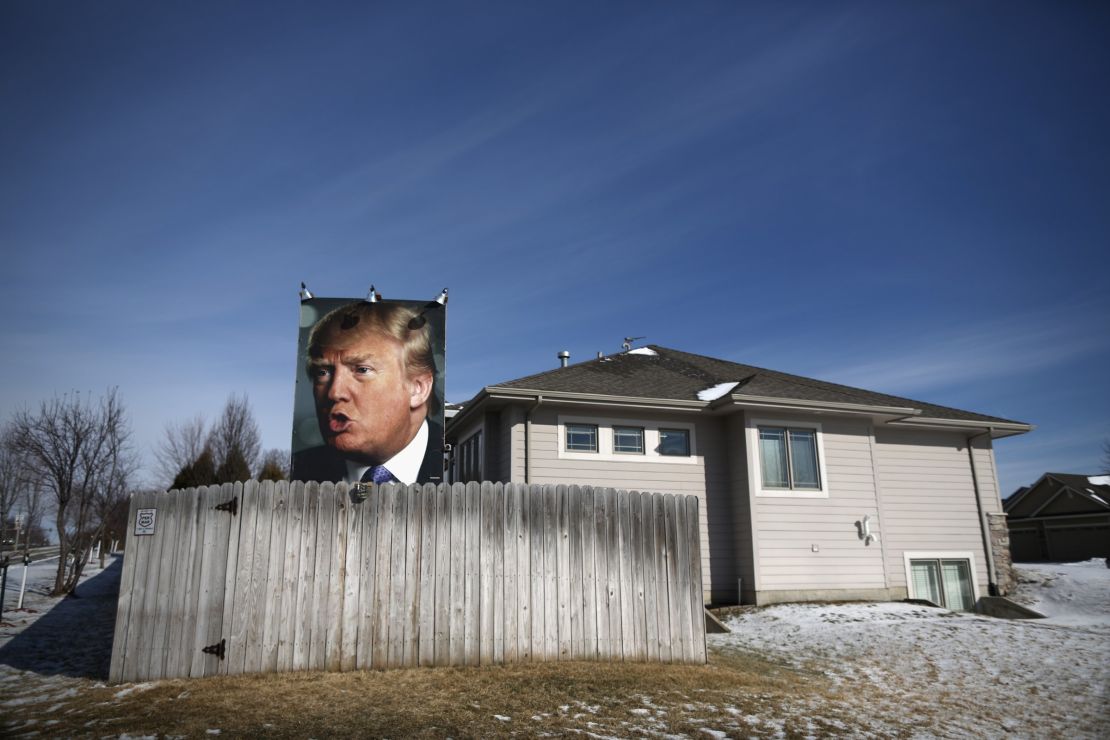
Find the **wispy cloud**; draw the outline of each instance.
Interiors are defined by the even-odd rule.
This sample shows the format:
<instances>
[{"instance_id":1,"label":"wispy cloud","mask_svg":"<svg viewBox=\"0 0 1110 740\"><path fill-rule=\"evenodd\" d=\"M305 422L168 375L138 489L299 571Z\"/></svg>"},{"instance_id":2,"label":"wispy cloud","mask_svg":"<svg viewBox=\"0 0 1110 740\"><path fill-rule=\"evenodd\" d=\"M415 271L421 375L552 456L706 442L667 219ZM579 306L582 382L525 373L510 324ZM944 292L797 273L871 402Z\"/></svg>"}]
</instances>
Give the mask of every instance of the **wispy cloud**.
<instances>
[{"instance_id":1,"label":"wispy cloud","mask_svg":"<svg viewBox=\"0 0 1110 740\"><path fill-rule=\"evenodd\" d=\"M1094 305L1065 305L1038 312L1025 312L914 335L910 338L888 337L883 340L883 359L859 363L848 360L839 365L826 365L821 376L846 384L901 394L920 394L958 384L1017 376L1072 362L1089 355L1110 350L1110 322L1101 317L1106 308ZM877 354L875 347L868 354Z\"/></svg>"},{"instance_id":2,"label":"wispy cloud","mask_svg":"<svg viewBox=\"0 0 1110 740\"><path fill-rule=\"evenodd\" d=\"M1104 421L1084 424L1063 426L1057 425L1039 428L1032 434L996 442L996 458L1000 481L1001 495L1005 497L1019 486L1029 485L1046 472L1064 472L1086 474L1101 472L1103 441L1110 438L1110 422Z\"/></svg>"}]
</instances>

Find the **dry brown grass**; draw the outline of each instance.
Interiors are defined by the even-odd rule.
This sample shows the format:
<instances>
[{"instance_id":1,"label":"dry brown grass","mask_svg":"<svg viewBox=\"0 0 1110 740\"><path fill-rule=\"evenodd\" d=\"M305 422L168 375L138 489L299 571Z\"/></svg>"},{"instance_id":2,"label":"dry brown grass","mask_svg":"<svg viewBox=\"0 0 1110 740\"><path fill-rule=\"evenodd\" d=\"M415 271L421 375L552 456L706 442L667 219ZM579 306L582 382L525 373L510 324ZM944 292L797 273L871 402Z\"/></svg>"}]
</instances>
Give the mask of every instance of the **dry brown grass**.
<instances>
[{"instance_id":1,"label":"dry brown grass","mask_svg":"<svg viewBox=\"0 0 1110 740\"><path fill-rule=\"evenodd\" d=\"M13 735L36 730L46 736L158 735L200 737L217 728L224 737L477 737L588 732L605 736L694 735L703 727L751 737L783 731L787 737L852 732L851 712L836 710L838 696L822 677L768 663L751 653L714 654L711 664L703 667L630 664L565 663L467 669L426 669L336 674L305 673L168 681L116 698L122 687L87 687L48 712L42 703L10 707L3 731Z\"/></svg>"}]
</instances>

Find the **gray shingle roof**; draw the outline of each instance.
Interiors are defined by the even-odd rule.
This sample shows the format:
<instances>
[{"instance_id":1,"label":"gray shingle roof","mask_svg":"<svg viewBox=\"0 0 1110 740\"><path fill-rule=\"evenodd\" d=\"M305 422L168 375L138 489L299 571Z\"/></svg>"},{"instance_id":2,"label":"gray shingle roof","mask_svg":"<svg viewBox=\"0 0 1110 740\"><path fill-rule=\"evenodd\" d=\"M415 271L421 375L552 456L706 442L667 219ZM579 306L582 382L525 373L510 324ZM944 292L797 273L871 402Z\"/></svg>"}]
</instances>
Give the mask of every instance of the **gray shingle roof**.
<instances>
[{"instance_id":1,"label":"gray shingle roof","mask_svg":"<svg viewBox=\"0 0 1110 740\"><path fill-rule=\"evenodd\" d=\"M738 382L732 393L753 396L809 401L843 403L920 409L923 417L954 420L1008 423L1022 423L1004 419L765 369L653 345L647 345L656 355L627 352L496 384L489 388L508 388L646 398L698 401L698 392L722 383Z\"/></svg>"}]
</instances>

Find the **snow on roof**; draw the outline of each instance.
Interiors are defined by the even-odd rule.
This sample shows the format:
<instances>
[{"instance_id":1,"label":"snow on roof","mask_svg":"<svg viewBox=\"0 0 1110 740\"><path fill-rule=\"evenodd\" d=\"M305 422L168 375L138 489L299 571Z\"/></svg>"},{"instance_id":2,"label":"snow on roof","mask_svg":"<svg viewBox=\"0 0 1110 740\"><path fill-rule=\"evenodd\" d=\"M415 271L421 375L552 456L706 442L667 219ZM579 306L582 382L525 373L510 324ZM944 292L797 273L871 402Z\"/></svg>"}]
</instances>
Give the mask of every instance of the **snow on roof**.
<instances>
[{"instance_id":1,"label":"snow on roof","mask_svg":"<svg viewBox=\"0 0 1110 740\"><path fill-rule=\"evenodd\" d=\"M1094 485L1110 485L1110 475L1104 475L1102 476L1092 476L1088 477L1088 481Z\"/></svg>"},{"instance_id":2,"label":"snow on roof","mask_svg":"<svg viewBox=\"0 0 1110 740\"><path fill-rule=\"evenodd\" d=\"M702 390L697 393L699 400L706 401L713 401L725 395L734 389L739 383L739 381L720 383L709 388Z\"/></svg>"},{"instance_id":3,"label":"snow on roof","mask_svg":"<svg viewBox=\"0 0 1110 740\"><path fill-rule=\"evenodd\" d=\"M639 348L633 349L627 351L627 354L632 355L658 356L658 353L652 349L648 347Z\"/></svg>"}]
</instances>

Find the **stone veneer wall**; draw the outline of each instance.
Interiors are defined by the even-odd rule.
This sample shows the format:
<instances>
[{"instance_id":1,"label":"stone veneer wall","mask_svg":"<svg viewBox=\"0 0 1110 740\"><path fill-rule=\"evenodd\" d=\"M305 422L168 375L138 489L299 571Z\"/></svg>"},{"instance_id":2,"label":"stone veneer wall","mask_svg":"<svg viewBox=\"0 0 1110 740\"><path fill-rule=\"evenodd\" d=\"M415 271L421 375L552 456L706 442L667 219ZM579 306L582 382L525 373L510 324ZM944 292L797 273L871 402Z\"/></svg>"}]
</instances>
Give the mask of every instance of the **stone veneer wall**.
<instances>
[{"instance_id":1,"label":"stone veneer wall","mask_svg":"<svg viewBox=\"0 0 1110 740\"><path fill-rule=\"evenodd\" d=\"M1007 518L1006 513L988 513L990 540L995 565L997 586L999 590L999 595L1006 596L1013 590L1014 582Z\"/></svg>"}]
</instances>

